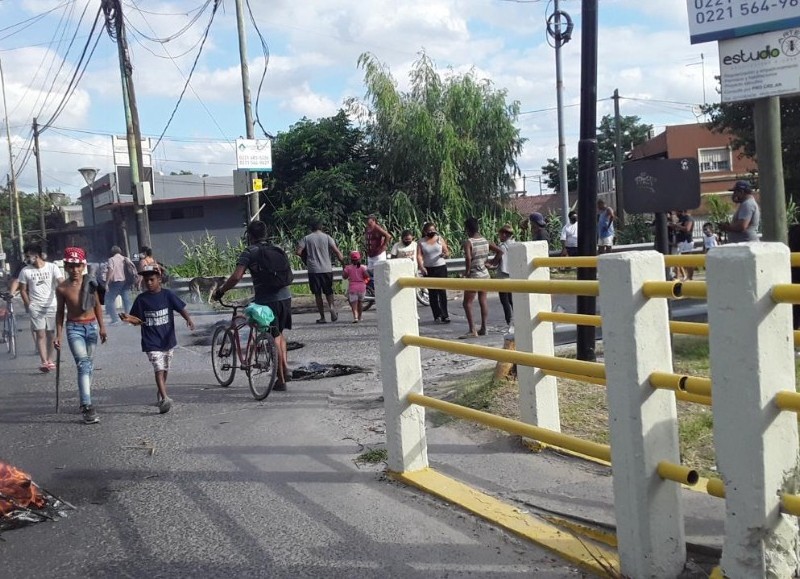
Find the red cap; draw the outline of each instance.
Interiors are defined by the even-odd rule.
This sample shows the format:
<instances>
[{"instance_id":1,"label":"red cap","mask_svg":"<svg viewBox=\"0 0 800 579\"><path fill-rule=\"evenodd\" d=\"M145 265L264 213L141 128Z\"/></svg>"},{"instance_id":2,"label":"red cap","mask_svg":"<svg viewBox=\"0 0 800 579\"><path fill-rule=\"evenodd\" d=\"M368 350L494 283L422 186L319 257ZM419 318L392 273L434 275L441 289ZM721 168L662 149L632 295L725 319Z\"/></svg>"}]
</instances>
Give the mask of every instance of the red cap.
<instances>
[{"instance_id":1,"label":"red cap","mask_svg":"<svg viewBox=\"0 0 800 579\"><path fill-rule=\"evenodd\" d=\"M86 257L85 252L82 248L76 247L69 247L64 250L64 263L71 263L86 264Z\"/></svg>"},{"instance_id":2,"label":"red cap","mask_svg":"<svg viewBox=\"0 0 800 579\"><path fill-rule=\"evenodd\" d=\"M351 251L350 254L350 259L353 261L358 261L361 259L361 255L359 251Z\"/></svg>"}]
</instances>

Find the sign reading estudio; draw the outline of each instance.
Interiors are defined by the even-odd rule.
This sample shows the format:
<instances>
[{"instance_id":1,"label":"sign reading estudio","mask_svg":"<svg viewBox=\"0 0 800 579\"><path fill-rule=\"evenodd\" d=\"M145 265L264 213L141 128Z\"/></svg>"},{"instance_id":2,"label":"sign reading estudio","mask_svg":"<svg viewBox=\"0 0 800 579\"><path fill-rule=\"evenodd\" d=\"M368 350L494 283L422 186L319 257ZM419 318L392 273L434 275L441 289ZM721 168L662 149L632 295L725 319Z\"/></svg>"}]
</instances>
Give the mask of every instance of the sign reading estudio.
<instances>
[{"instance_id":1,"label":"sign reading estudio","mask_svg":"<svg viewBox=\"0 0 800 579\"><path fill-rule=\"evenodd\" d=\"M750 100L772 96L783 96L800 92L800 28L781 32L773 32L719 42L722 97L723 102Z\"/></svg>"}]
</instances>

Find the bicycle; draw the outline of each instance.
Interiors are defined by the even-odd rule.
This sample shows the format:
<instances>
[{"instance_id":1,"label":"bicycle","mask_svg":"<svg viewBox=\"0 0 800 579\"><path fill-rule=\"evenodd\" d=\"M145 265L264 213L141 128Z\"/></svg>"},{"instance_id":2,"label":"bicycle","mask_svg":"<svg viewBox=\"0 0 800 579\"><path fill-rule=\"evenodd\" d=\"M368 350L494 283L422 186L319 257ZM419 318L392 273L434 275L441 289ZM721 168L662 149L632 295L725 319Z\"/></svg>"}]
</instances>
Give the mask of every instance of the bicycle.
<instances>
[{"instance_id":1,"label":"bicycle","mask_svg":"<svg viewBox=\"0 0 800 579\"><path fill-rule=\"evenodd\" d=\"M216 329L212 337L211 358L213 372L220 386L227 387L233 382L237 369L241 369L246 373L250 390L255 400L264 400L272 390L277 378L277 349L271 327L262 331L244 315L238 312L246 305L226 303L220 299L220 304L233 310L230 324ZM249 328L247 340L243 346L241 332L245 327Z\"/></svg>"},{"instance_id":2,"label":"bicycle","mask_svg":"<svg viewBox=\"0 0 800 579\"><path fill-rule=\"evenodd\" d=\"M13 309L12 295L8 293L2 293L0 298L6 302L6 306L2 311L3 328L1 342L6 344L8 352L13 359L17 357L16 336L17 331L16 320Z\"/></svg>"}]
</instances>

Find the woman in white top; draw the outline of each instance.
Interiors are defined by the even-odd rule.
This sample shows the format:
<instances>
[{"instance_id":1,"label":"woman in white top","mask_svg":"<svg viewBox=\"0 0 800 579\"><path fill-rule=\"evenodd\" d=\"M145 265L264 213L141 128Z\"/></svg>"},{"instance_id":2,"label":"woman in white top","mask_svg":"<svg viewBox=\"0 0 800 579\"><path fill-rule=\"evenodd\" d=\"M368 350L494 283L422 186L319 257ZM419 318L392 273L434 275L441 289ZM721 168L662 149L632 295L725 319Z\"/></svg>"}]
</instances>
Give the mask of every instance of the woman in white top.
<instances>
[{"instance_id":1,"label":"woman in white top","mask_svg":"<svg viewBox=\"0 0 800 579\"><path fill-rule=\"evenodd\" d=\"M498 233L500 241L499 246L503 251L499 264L497 272L497 278L503 279L511 277L508 267L508 256L509 246L515 242L513 235L513 229L510 223L506 223L499 229ZM513 294L509 292L499 292L499 297L503 310L506 324L509 332L513 326Z\"/></svg>"},{"instance_id":2,"label":"woman in white top","mask_svg":"<svg viewBox=\"0 0 800 579\"><path fill-rule=\"evenodd\" d=\"M447 278L447 265L445 260L450 254L446 241L438 234L434 223L428 222L423 225L423 237L417 245L417 260L419 269L425 277ZM431 309L436 323L450 323L448 311L446 290L429 289L429 293Z\"/></svg>"}]
</instances>

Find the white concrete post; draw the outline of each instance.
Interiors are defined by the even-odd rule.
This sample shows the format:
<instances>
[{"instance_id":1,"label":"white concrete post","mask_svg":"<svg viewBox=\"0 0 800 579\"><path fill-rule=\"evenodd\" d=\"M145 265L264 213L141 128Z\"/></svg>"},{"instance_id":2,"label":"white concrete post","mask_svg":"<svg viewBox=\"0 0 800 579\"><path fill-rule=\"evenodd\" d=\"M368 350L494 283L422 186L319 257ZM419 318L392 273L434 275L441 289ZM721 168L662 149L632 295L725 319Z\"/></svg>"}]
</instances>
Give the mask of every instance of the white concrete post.
<instances>
[{"instance_id":1,"label":"white concrete post","mask_svg":"<svg viewBox=\"0 0 800 579\"><path fill-rule=\"evenodd\" d=\"M792 577L798 569L798 526L796 517L783 515L779 512L780 492L796 493L798 485L798 439L797 416L790 412L781 412L773 403L776 392L783 390L795 391L795 363L793 349L791 305L775 304L769 296L774 284L790 284L789 249L781 243L755 243L726 246L709 252L707 261L708 305L716 460L726 488L726 532L721 563L723 574L731 579L761 577Z\"/></svg>"},{"instance_id":2,"label":"white concrete post","mask_svg":"<svg viewBox=\"0 0 800 579\"><path fill-rule=\"evenodd\" d=\"M415 265L411 260L397 259L377 263L374 271L376 294L382 381L384 397L388 459L388 469L397 472L417 471L428 466L424 407L407 403L406 395L412 392L422 394L423 389L420 351L418 347L408 347L402 344L401 339L404 335L418 335L419 331L416 313L417 308L414 288L401 289L396 282L399 277L415 277Z\"/></svg>"},{"instance_id":3,"label":"white concrete post","mask_svg":"<svg viewBox=\"0 0 800 579\"><path fill-rule=\"evenodd\" d=\"M519 365L517 369L520 394L519 404L521 421L556 431L560 431L560 420L557 385L555 377L545 375L540 369ZM551 312L552 308L551 294L516 293L514 297L514 308L513 313L515 332L515 346L518 351L529 352L549 356L554 356L553 324L549 322L539 322L536 315L541 311ZM548 243L543 241L512 244L509 250L509 270L511 279L532 280L550 280L550 272L548 267L533 268L532 261L535 257L548 257Z\"/></svg>"},{"instance_id":4,"label":"white concrete post","mask_svg":"<svg viewBox=\"0 0 800 579\"><path fill-rule=\"evenodd\" d=\"M686 552L680 484L662 480L657 473L658 461L680 462L675 396L671 391L653 389L648 382L653 371L672 372L672 355L666 299L648 299L643 294L643 282L664 280L665 267L662 254L652 251L603 254L598 260L603 342L606 371L616 524L622 575L641 579L675 577L684 569Z\"/></svg>"}]
</instances>

